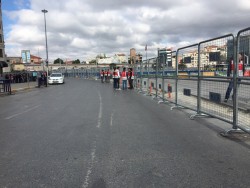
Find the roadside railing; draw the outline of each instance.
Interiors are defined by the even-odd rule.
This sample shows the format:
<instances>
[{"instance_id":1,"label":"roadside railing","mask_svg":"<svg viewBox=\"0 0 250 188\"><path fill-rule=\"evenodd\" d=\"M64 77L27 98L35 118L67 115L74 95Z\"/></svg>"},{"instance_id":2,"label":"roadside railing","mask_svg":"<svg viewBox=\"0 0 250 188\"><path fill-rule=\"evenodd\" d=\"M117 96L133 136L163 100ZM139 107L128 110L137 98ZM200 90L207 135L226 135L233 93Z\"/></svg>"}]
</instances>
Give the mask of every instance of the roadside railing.
<instances>
[{"instance_id":1,"label":"roadside railing","mask_svg":"<svg viewBox=\"0 0 250 188\"><path fill-rule=\"evenodd\" d=\"M239 31L236 38L233 34L226 35L200 42L200 43L181 48L176 51L175 58L175 74L166 74L169 70L165 67L159 70L157 63L155 70L149 73L141 68L145 65L138 65L138 75L136 79L137 87L138 91L154 96L165 102L170 102L174 104L170 109L179 108L185 108L193 110L195 113L190 115L191 119L208 116L217 118L228 123L232 124L232 129L228 130L228 132L240 129L246 132L250 133L250 57L250 28L246 28L246 29ZM213 62L217 64L228 64L232 56L234 60L234 76L227 76L227 69L215 70L210 71L205 69L209 67L209 63ZM238 74L238 61L240 56L243 56L243 60L246 70L243 76ZM192 66L197 68L196 71L179 70L179 66L180 62L188 64L192 64ZM228 86L228 85L233 82L233 88L229 99L225 101L225 96ZM192 61L186 62L185 58Z\"/></svg>"},{"instance_id":2,"label":"roadside railing","mask_svg":"<svg viewBox=\"0 0 250 188\"><path fill-rule=\"evenodd\" d=\"M4 79L0 80L0 93L3 94L7 94L11 95L11 80L7 79Z\"/></svg>"}]
</instances>

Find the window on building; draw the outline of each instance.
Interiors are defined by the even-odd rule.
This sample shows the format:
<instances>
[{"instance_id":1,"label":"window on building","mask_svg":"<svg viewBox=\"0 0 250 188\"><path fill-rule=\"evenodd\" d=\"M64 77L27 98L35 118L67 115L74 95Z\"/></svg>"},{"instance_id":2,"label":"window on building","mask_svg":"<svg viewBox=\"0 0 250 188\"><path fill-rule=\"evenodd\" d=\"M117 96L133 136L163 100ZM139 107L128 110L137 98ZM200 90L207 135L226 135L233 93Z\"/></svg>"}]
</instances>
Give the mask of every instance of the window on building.
<instances>
[{"instance_id":1,"label":"window on building","mask_svg":"<svg viewBox=\"0 0 250 188\"><path fill-rule=\"evenodd\" d=\"M3 43L2 36L2 34L0 34L0 43Z\"/></svg>"}]
</instances>

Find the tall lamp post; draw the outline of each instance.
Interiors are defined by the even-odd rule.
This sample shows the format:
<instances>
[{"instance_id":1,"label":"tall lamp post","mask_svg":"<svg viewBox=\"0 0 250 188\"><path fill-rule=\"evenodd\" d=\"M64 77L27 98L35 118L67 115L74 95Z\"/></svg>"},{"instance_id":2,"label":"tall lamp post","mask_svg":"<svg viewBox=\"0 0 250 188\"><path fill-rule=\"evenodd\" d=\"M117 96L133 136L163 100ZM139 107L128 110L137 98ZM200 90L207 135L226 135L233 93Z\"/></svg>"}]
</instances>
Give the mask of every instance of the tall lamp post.
<instances>
[{"instance_id":1,"label":"tall lamp post","mask_svg":"<svg viewBox=\"0 0 250 188\"><path fill-rule=\"evenodd\" d=\"M47 35L46 20L46 15L45 14L49 11L45 9L42 9L44 10L40 10L44 13L44 17L45 31L45 35L46 49L46 60L47 74L47 84L48 82L48 68L49 70L48 63L48 48L47 39Z\"/></svg>"}]
</instances>

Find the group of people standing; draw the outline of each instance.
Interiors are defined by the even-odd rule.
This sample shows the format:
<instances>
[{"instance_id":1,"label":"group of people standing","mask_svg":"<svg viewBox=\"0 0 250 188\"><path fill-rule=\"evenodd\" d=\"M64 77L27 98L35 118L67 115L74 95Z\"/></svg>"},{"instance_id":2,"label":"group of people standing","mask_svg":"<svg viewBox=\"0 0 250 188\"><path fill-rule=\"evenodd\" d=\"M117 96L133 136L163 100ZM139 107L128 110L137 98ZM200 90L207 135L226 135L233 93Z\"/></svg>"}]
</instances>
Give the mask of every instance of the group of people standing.
<instances>
[{"instance_id":1,"label":"group of people standing","mask_svg":"<svg viewBox=\"0 0 250 188\"><path fill-rule=\"evenodd\" d=\"M121 83L122 85L122 90L130 89L134 89L133 84L134 77L134 73L132 68L128 68L128 70L124 67L121 73L119 67L114 67L113 74L112 72L113 84L113 88L116 90L121 90L120 85ZM111 75L109 69L106 71L102 70L101 73L101 82L104 83L104 79L106 83L108 78L108 83Z\"/></svg>"},{"instance_id":2,"label":"group of people standing","mask_svg":"<svg viewBox=\"0 0 250 188\"><path fill-rule=\"evenodd\" d=\"M110 82L110 78L111 74L109 69L107 70L103 70L100 72L101 82L104 83L104 82L109 83Z\"/></svg>"}]
</instances>

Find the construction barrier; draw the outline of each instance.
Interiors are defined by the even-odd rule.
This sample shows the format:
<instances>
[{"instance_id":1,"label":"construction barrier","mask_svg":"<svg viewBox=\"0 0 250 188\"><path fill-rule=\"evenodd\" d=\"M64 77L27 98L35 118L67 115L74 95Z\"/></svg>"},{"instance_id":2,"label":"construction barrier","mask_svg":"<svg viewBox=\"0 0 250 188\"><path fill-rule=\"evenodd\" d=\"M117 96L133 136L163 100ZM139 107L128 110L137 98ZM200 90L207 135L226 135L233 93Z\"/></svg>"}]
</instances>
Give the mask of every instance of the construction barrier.
<instances>
[{"instance_id":1,"label":"construction barrier","mask_svg":"<svg viewBox=\"0 0 250 188\"><path fill-rule=\"evenodd\" d=\"M142 83L143 79L147 80L147 90L149 94L158 97L158 94L162 94L162 98L175 104L172 109L181 107L194 111L190 118L209 116L219 119L233 125L231 131L240 129L246 132L250 133L250 68L250 49L248 45L250 42L250 28L246 28L238 32L237 37L233 34L226 35L204 41L178 49L172 56L173 65L158 64L160 57L152 59L146 60L145 70L140 69L140 80L137 84ZM215 69L211 70L208 69L210 65L224 65L229 63L232 57L236 68L241 60L245 66L245 72L239 73L243 68L238 68L238 72L231 71L230 73L237 73L237 76L228 75L226 66L219 70ZM192 69L180 67L180 63L193 66ZM160 87L159 80L163 80Z\"/></svg>"}]
</instances>

